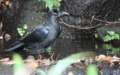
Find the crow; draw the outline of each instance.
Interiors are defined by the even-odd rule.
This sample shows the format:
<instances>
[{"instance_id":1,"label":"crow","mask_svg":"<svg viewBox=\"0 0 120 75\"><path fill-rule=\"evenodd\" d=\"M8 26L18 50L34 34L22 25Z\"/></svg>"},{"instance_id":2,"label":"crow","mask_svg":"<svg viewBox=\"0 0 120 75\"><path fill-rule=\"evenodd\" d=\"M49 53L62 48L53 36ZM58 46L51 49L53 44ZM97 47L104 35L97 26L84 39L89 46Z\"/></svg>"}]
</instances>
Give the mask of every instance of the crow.
<instances>
[{"instance_id":1,"label":"crow","mask_svg":"<svg viewBox=\"0 0 120 75\"><path fill-rule=\"evenodd\" d=\"M57 10L59 9L53 8L49 10L47 14L45 23L44 23L37 28L32 32L26 36L22 38L17 41L9 48L4 50L5 51L9 51L16 50L21 47L26 48L31 48L37 50L38 53L40 53L42 49L45 49L47 52L47 49L56 39L60 34L61 32L61 27L59 23L59 18L64 16L68 16L69 14L69 13L62 11Z\"/></svg>"}]
</instances>

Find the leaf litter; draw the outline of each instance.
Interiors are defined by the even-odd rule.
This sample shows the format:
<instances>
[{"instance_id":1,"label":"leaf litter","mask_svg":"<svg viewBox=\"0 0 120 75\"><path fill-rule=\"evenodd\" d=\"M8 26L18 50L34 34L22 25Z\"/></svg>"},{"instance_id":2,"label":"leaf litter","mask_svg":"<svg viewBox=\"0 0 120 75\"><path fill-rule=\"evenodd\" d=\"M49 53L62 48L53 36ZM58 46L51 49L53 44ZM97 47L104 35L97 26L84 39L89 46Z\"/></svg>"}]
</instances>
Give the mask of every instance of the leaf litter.
<instances>
[{"instance_id":1,"label":"leaf litter","mask_svg":"<svg viewBox=\"0 0 120 75\"><path fill-rule=\"evenodd\" d=\"M95 64L99 70L103 69L109 66L110 67L115 65L120 66L120 58L115 55L113 56L100 54L99 56L85 58L85 57L81 59L76 60L79 61L79 62L71 64L67 69L69 69L73 67L76 67L80 69L86 69L87 66L91 64ZM51 58L45 58L43 59L41 55L39 55L39 59L35 60L34 56L30 55L24 60L23 60L26 70L27 71L29 75L32 75L30 74L34 75L37 68L44 67L48 68L46 67L51 66L56 64L61 60L58 60L59 56L58 54L58 56L55 60L53 59L54 53L49 57ZM4 59L0 59L0 66L4 65L11 66L9 65L14 65L16 62L15 61L8 58L2 58ZM69 72L68 75L73 75L73 73L71 72ZM46 68L46 72L48 72L47 70Z\"/></svg>"}]
</instances>

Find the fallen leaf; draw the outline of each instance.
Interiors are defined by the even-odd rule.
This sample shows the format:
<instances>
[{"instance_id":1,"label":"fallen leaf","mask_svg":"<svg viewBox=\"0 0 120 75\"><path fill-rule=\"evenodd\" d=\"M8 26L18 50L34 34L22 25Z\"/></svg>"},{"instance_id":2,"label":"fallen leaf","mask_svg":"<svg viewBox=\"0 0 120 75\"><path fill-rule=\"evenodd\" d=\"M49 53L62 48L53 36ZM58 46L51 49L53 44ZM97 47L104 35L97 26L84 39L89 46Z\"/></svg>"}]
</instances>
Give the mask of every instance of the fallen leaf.
<instances>
[{"instance_id":1,"label":"fallen leaf","mask_svg":"<svg viewBox=\"0 0 120 75\"><path fill-rule=\"evenodd\" d=\"M13 60L10 60L3 62L3 65L12 65L16 62Z\"/></svg>"},{"instance_id":2,"label":"fallen leaf","mask_svg":"<svg viewBox=\"0 0 120 75\"><path fill-rule=\"evenodd\" d=\"M28 59L23 60L28 63L36 61L35 60L35 58L31 55L30 55L26 58Z\"/></svg>"},{"instance_id":3,"label":"fallen leaf","mask_svg":"<svg viewBox=\"0 0 120 75\"><path fill-rule=\"evenodd\" d=\"M2 29L3 25L1 20L0 25L0 29Z\"/></svg>"},{"instance_id":4,"label":"fallen leaf","mask_svg":"<svg viewBox=\"0 0 120 75\"><path fill-rule=\"evenodd\" d=\"M68 75L75 75L71 72L68 72Z\"/></svg>"},{"instance_id":5,"label":"fallen leaf","mask_svg":"<svg viewBox=\"0 0 120 75\"><path fill-rule=\"evenodd\" d=\"M103 60L106 56L102 54L98 56L98 60Z\"/></svg>"},{"instance_id":6,"label":"fallen leaf","mask_svg":"<svg viewBox=\"0 0 120 75\"><path fill-rule=\"evenodd\" d=\"M51 59L43 59L40 63L40 65L48 65L46 66L51 65L50 60Z\"/></svg>"},{"instance_id":7,"label":"fallen leaf","mask_svg":"<svg viewBox=\"0 0 120 75\"><path fill-rule=\"evenodd\" d=\"M4 58L0 60L1 61L8 61L10 59L8 58Z\"/></svg>"}]
</instances>

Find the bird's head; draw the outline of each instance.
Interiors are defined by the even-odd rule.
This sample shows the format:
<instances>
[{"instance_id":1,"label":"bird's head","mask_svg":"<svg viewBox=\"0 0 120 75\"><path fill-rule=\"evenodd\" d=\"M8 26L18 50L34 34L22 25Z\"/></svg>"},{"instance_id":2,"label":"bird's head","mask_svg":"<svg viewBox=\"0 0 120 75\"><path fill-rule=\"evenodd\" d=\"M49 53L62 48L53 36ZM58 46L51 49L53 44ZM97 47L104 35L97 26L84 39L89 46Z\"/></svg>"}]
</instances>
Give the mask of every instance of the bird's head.
<instances>
[{"instance_id":1,"label":"bird's head","mask_svg":"<svg viewBox=\"0 0 120 75\"><path fill-rule=\"evenodd\" d=\"M68 16L69 14L69 13L62 11L57 10L59 9L53 8L48 11L48 16L52 18L52 19L55 18L55 19L58 18L65 16Z\"/></svg>"}]
</instances>

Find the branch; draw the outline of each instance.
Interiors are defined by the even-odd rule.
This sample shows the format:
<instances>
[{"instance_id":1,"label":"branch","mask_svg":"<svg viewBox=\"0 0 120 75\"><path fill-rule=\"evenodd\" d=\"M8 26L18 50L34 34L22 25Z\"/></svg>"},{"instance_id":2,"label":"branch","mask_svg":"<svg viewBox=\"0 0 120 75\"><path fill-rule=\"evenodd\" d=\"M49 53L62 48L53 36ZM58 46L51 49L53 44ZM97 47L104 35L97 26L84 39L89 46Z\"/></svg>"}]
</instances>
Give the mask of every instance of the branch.
<instances>
[{"instance_id":1,"label":"branch","mask_svg":"<svg viewBox=\"0 0 120 75\"><path fill-rule=\"evenodd\" d=\"M61 22L60 23L65 25L69 27L80 29L90 29L97 28L104 25L105 24L100 24L96 26L88 27L79 27L72 25L70 25L66 23L60 18Z\"/></svg>"},{"instance_id":2,"label":"branch","mask_svg":"<svg viewBox=\"0 0 120 75\"><path fill-rule=\"evenodd\" d=\"M111 24L119 24L120 22L113 22L105 21L95 18L94 19L94 20L106 23Z\"/></svg>"},{"instance_id":3,"label":"branch","mask_svg":"<svg viewBox=\"0 0 120 75\"><path fill-rule=\"evenodd\" d=\"M91 25L91 27L78 27L74 25L70 25L65 22L64 22L62 18L60 18L60 22L59 23L63 24L69 27L79 29L92 29L97 28L103 26L118 25L120 25L120 22L114 22L104 21L96 18L95 19L93 15L92 18L90 22L87 20L82 16L83 19ZM94 20L105 23L107 24L103 24L101 23L96 26L92 26L93 19Z\"/></svg>"}]
</instances>

